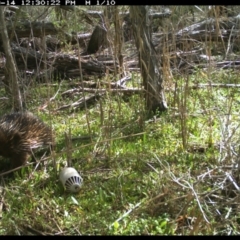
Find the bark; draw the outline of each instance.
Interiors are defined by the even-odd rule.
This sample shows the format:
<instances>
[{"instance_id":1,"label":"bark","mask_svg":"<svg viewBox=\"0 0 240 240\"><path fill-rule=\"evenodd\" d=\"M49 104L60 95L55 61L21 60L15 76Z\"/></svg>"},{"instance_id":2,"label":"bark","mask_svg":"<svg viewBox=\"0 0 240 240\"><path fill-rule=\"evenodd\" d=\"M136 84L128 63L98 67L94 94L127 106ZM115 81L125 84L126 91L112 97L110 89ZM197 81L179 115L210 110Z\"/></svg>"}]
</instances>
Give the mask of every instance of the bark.
<instances>
[{"instance_id":1,"label":"bark","mask_svg":"<svg viewBox=\"0 0 240 240\"><path fill-rule=\"evenodd\" d=\"M5 81L4 79L5 87L6 91L12 100L12 106L14 111L22 111L22 105L21 96L18 84L17 76L17 72L16 65L14 61L9 42L9 38L8 35L5 21L4 16L4 8L2 5L0 8L0 23L1 21L0 27L0 31L3 44L3 46L6 58L5 73Z\"/></svg>"},{"instance_id":2,"label":"bark","mask_svg":"<svg viewBox=\"0 0 240 240\"><path fill-rule=\"evenodd\" d=\"M123 78L123 56L122 52L123 42L123 36L122 21L119 15L119 9L115 7L113 7L114 21L115 34L114 45L114 53L115 59L118 59L119 69L119 73Z\"/></svg>"},{"instance_id":3,"label":"bark","mask_svg":"<svg viewBox=\"0 0 240 240\"><path fill-rule=\"evenodd\" d=\"M87 50L87 54L93 54L97 52L101 48L105 48L107 45L107 33L106 29L105 29L99 25L97 25L94 30L91 37L89 42L88 45Z\"/></svg>"},{"instance_id":4,"label":"bark","mask_svg":"<svg viewBox=\"0 0 240 240\"><path fill-rule=\"evenodd\" d=\"M158 63L159 59L155 56L156 52L152 43L150 31L150 23L148 13L148 6L130 6L130 14L136 46L139 54L139 62L143 79L143 83L145 91L146 108L150 112L156 113L157 110L161 112L167 109L167 106L164 94L163 85L163 79L161 71L159 68Z\"/></svg>"}]
</instances>

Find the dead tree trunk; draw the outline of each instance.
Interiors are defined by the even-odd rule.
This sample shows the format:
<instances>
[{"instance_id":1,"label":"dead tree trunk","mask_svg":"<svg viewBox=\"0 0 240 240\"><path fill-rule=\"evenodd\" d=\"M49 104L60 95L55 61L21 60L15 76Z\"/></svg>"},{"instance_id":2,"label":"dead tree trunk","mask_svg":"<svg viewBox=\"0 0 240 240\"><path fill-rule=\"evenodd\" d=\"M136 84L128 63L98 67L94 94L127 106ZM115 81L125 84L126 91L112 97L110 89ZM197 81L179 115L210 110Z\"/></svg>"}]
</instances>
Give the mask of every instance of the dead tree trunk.
<instances>
[{"instance_id":1,"label":"dead tree trunk","mask_svg":"<svg viewBox=\"0 0 240 240\"><path fill-rule=\"evenodd\" d=\"M6 26L4 15L4 6L0 7L0 22L1 22L0 26L0 30L2 41L3 47L5 54L6 59L5 72L5 79L4 81L6 93L8 94L12 101L12 106L14 111L22 111L22 103L17 78L17 71L15 63L12 55L11 48L9 43L9 39Z\"/></svg>"},{"instance_id":2,"label":"dead tree trunk","mask_svg":"<svg viewBox=\"0 0 240 240\"><path fill-rule=\"evenodd\" d=\"M122 51L123 41L123 35L122 24L122 20L120 17L119 11L118 7L115 6L111 8L113 8L114 18L115 35L114 44L114 57L118 59L119 67L119 72L121 77L123 77L123 57Z\"/></svg>"},{"instance_id":3,"label":"dead tree trunk","mask_svg":"<svg viewBox=\"0 0 240 240\"><path fill-rule=\"evenodd\" d=\"M161 59L157 59L155 50L151 40L149 14L148 6L130 6L130 14L136 46L139 53L139 62L143 79L143 83L145 91L146 108L150 112L156 113L157 110L161 112L167 109L167 105L165 99L163 88L163 78L159 68L158 63Z\"/></svg>"}]
</instances>

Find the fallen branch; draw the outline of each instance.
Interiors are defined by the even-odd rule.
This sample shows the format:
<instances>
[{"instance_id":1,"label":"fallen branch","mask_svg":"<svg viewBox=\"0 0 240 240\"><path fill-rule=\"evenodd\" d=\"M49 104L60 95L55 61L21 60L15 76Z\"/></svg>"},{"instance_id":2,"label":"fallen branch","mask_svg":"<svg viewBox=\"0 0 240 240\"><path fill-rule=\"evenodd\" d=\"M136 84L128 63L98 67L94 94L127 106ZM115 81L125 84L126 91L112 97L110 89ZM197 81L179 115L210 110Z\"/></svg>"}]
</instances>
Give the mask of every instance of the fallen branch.
<instances>
[{"instance_id":1,"label":"fallen branch","mask_svg":"<svg viewBox=\"0 0 240 240\"><path fill-rule=\"evenodd\" d=\"M198 84L191 86L188 87L191 89L197 89L211 87L227 88L236 88L234 87L239 88L240 86L240 84L214 84L211 83L207 84Z\"/></svg>"},{"instance_id":2,"label":"fallen branch","mask_svg":"<svg viewBox=\"0 0 240 240\"><path fill-rule=\"evenodd\" d=\"M97 99L98 99L106 93L101 93L99 94L92 94L88 96L80 98L79 100L71 104L66 105L62 106L57 109L56 110L56 111L63 110L68 109L66 108L71 108L75 109L77 108L81 108L85 107L85 102L86 100L86 104L90 104L96 100Z\"/></svg>"}]
</instances>

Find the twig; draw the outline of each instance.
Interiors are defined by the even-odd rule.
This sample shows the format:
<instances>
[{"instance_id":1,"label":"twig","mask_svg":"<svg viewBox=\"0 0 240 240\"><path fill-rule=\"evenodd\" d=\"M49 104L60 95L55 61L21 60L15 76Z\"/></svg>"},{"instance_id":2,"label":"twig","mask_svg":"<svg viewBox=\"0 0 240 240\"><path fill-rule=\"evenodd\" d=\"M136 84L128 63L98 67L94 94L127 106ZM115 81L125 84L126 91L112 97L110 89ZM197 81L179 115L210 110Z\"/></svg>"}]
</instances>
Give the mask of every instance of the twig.
<instances>
[{"instance_id":1,"label":"twig","mask_svg":"<svg viewBox=\"0 0 240 240\"><path fill-rule=\"evenodd\" d=\"M230 177L230 174L226 172L225 174L227 177L232 183L238 192L240 192L240 189L237 184L232 177L231 175Z\"/></svg>"},{"instance_id":2,"label":"twig","mask_svg":"<svg viewBox=\"0 0 240 240\"><path fill-rule=\"evenodd\" d=\"M110 225L110 227L114 225L115 222L119 222L120 221L127 216L134 210L141 205L142 202L137 203L134 207L133 207L126 212L120 217Z\"/></svg>"}]
</instances>

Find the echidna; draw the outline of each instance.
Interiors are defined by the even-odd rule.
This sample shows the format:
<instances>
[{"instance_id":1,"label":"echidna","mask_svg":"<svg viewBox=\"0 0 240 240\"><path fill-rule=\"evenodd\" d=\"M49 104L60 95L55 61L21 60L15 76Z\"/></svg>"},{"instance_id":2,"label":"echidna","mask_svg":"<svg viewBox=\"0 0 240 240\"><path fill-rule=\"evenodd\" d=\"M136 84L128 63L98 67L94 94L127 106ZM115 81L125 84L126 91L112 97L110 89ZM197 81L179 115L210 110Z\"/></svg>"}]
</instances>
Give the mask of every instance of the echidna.
<instances>
[{"instance_id":1,"label":"echidna","mask_svg":"<svg viewBox=\"0 0 240 240\"><path fill-rule=\"evenodd\" d=\"M53 142L52 129L43 122L38 118L31 113L26 111L27 112L16 112L4 115L0 119L0 155L9 159L11 163L12 167L17 167L25 164L29 158L32 154L32 149L35 149L45 145L51 145Z\"/></svg>"}]
</instances>

